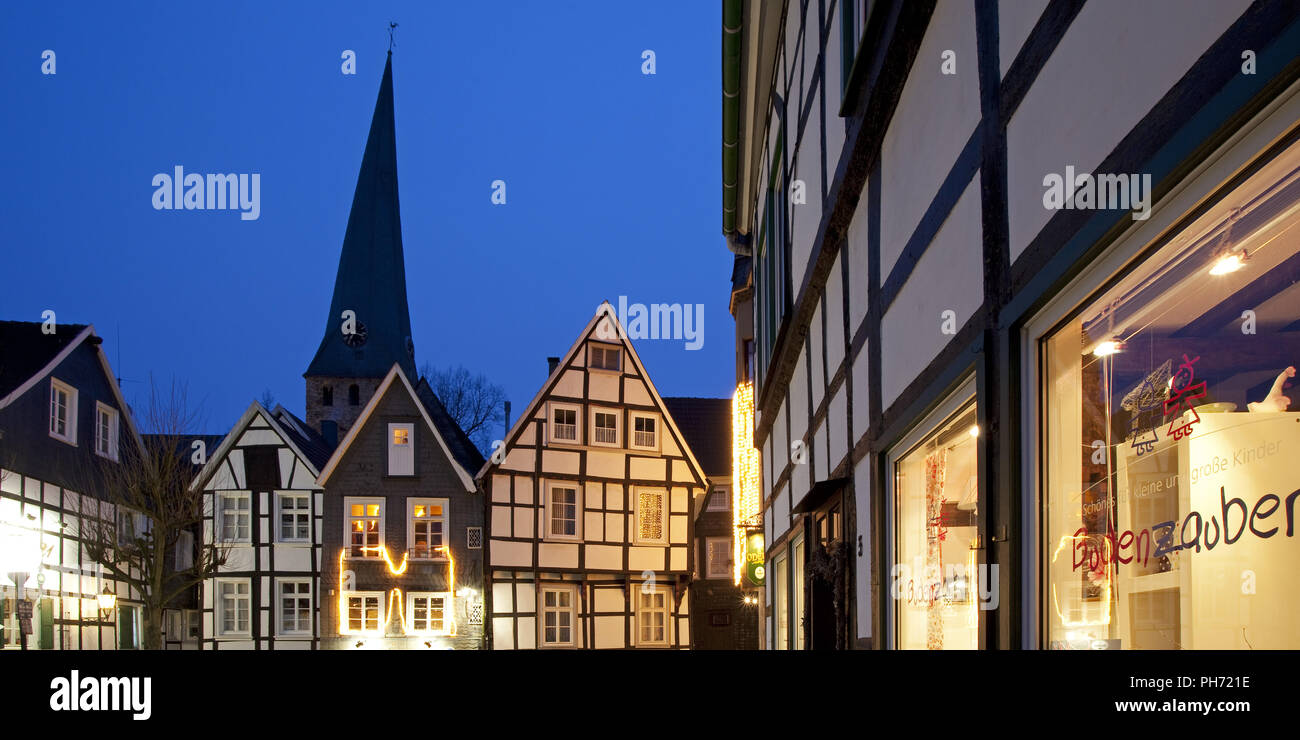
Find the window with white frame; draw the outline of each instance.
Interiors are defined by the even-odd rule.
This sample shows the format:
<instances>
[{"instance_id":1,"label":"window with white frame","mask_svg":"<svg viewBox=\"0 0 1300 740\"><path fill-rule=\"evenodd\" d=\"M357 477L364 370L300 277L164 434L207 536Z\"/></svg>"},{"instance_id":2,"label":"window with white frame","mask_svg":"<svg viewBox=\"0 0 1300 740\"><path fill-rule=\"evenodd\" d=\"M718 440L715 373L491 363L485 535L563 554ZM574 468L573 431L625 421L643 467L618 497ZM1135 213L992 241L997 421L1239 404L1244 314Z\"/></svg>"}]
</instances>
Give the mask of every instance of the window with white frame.
<instances>
[{"instance_id":1,"label":"window with white frame","mask_svg":"<svg viewBox=\"0 0 1300 740\"><path fill-rule=\"evenodd\" d=\"M95 451L98 455L114 460L118 460L118 432L119 416L116 410L100 402L96 402Z\"/></svg>"},{"instance_id":2,"label":"window with white frame","mask_svg":"<svg viewBox=\"0 0 1300 740\"><path fill-rule=\"evenodd\" d=\"M615 446L620 445L619 436L619 412L615 410L593 407L591 411L592 418L591 422L592 434L591 441L592 445Z\"/></svg>"},{"instance_id":3,"label":"window with white frame","mask_svg":"<svg viewBox=\"0 0 1300 740\"><path fill-rule=\"evenodd\" d=\"M145 513L124 507L120 507L117 513L118 544L123 547L130 546L136 540L144 537L152 531L152 520Z\"/></svg>"},{"instance_id":4,"label":"window with white frame","mask_svg":"<svg viewBox=\"0 0 1300 740\"><path fill-rule=\"evenodd\" d=\"M630 440L630 446L637 449L658 450L658 419L657 415L635 412L631 412L632 436Z\"/></svg>"},{"instance_id":5,"label":"window with white frame","mask_svg":"<svg viewBox=\"0 0 1300 740\"><path fill-rule=\"evenodd\" d=\"M637 591L637 609L636 613L638 646L667 646L669 641L669 593L665 587L656 587L652 589Z\"/></svg>"},{"instance_id":6,"label":"window with white frame","mask_svg":"<svg viewBox=\"0 0 1300 740\"><path fill-rule=\"evenodd\" d=\"M612 371L621 371L621 348L614 346L592 343L589 347L588 368Z\"/></svg>"},{"instance_id":7,"label":"window with white frame","mask_svg":"<svg viewBox=\"0 0 1300 740\"><path fill-rule=\"evenodd\" d=\"M250 539L251 525L250 500L249 493L221 493L219 498L218 524L222 542L245 542Z\"/></svg>"},{"instance_id":8,"label":"window with white frame","mask_svg":"<svg viewBox=\"0 0 1300 740\"><path fill-rule=\"evenodd\" d=\"M550 440L554 442L581 443L578 422L580 415L580 406L567 404L551 404L550 409L550 417L549 432Z\"/></svg>"},{"instance_id":9,"label":"window with white frame","mask_svg":"<svg viewBox=\"0 0 1300 740\"><path fill-rule=\"evenodd\" d=\"M415 458L413 441L414 423L389 423L388 428L388 476L409 476L414 475L414 462Z\"/></svg>"},{"instance_id":10,"label":"window with white frame","mask_svg":"<svg viewBox=\"0 0 1300 740\"><path fill-rule=\"evenodd\" d=\"M664 489L641 488L636 490L636 511L637 523L635 539L637 543L663 544L667 543L667 493Z\"/></svg>"},{"instance_id":11,"label":"window with white frame","mask_svg":"<svg viewBox=\"0 0 1300 740\"><path fill-rule=\"evenodd\" d=\"M540 645L555 647L574 646L574 629L576 620L575 599L574 589L569 586L542 586L540 596L541 607L540 636Z\"/></svg>"},{"instance_id":12,"label":"window with white frame","mask_svg":"<svg viewBox=\"0 0 1300 740\"><path fill-rule=\"evenodd\" d=\"M577 484L570 482L549 484L548 491L546 513L546 536L550 539L579 539L580 532L581 491Z\"/></svg>"},{"instance_id":13,"label":"window with white frame","mask_svg":"<svg viewBox=\"0 0 1300 740\"><path fill-rule=\"evenodd\" d=\"M444 553L440 550L446 543L448 499L412 498L408 500L408 536L409 556L414 559L425 559L443 557Z\"/></svg>"},{"instance_id":14,"label":"window with white frame","mask_svg":"<svg viewBox=\"0 0 1300 740\"><path fill-rule=\"evenodd\" d=\"M306 635L312 633L311 581L307 579L281 579L277 581L278 593L278 623L280 635Z\"/></svg>"},{"instance_id":15,"label":"window with white frame","mask_svg":"<svg viewBox=\"0 0 1300 740\"><path fill-rule=\"evenodd\" d=\"M50 420L49 433L52 437L71 444L76 444L77 392L75 388L62 382L52 378L51 382L50 405Z\"/></svg>"},{"instance_id":16,"label":"window with white frame","mask_svg":"<svg viewBox=\"0 0 1300 740\"><path fill-rule=\"evenodd\" d=\"M407 611L409 621L408 630L415 633L449 634L451 625L451 616L452 595L444 592L414 592L408 595Z\"/></svg>"},{"instance_id":17,"label":"window with white frame","mask_svg":"<svg viewBox=\"0 0 1300 740\"><path fill-rule=\"evenodd\" d=\"M383 592L350 592L344 594L344 601L346 609L343 633L377 632L384 623L383 614Z\"/></svg>"},{"instance_id":18,"label":"window with white frame","mask_svg":"<svg viewBox=\"0 0 1300 740\"><path fill-rule=\"evenodd\" d=\"M715 486L708 500L707 511L727 511L731 509L730 492L729 487L721 486Z\"/></svg>"},{"instance_id":19,"label":"window with white frame","mask_svg":"<svg viewBox=\"0 0 1300 740\"><path fill-rule=\"evenodd\" d=\"M311 527L310 494L296 494L282 493L277 496L278 526L278 538L280 542L306 542L310 540Z\"/></svg>"},{"instance_id":20,"label":"window with white frame","mask_svg":"<svg viewBox=\"0 0 1300 740\"><path fill-rule=\"evenodd\" d=\"M247 634L250 630L251 596L250 581L246 579L236 580L218 580L218 614L219 618L218 631L220 635Z\"/></svg>"},{"instance_id":21,"label":"window with white frame","mask_svg":"<svg viewBox=\"0 0 1300 740\"><path fill-rule=\"evenodd\" d=\"M382 558L383 532L383 499L375 498L355 498L347 497L345 501L346 520L345 524L348 550L348 557L359 558Z\"/></svg>"},{"instance_id":22,"label":"window with white frame","mask_svg":"<svg viewBox=\"0 0 1300 740\"><path fill-rule=\"evenodd\" d=\"M733 540L728 537L709 537L705 539L706 555L706 566L705 577L711 579L731 578L733 569Z\"/></svg>"}]
</instances>

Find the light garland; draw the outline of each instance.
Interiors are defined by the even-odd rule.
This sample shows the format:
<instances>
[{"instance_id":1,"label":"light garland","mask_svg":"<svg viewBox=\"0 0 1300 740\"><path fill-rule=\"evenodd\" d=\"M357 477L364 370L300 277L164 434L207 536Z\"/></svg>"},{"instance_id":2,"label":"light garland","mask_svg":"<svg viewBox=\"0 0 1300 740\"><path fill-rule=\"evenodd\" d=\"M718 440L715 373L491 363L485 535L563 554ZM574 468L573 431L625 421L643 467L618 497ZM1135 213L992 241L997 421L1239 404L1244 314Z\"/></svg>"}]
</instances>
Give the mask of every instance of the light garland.
<instances>
[{"instance_id":1,"label":"light garland","mask_svg":"<svg viewBox=\"0 0 1300 740\"><path fill-rule=\"evenodd\" d=\"M753 446L754 406L754 390L751 382L744 382L737 387L733 400L732 414L733 434L733 484L732 488L733 534L733 578L736 585L740 584L745 565L746 540L749 530L762 526L761 461L760 452Z\"/></svg>"},{"instance_id":2,"label":"light garland","mask_svg":"<svg viewBox=\"0 0 1300 740\"><path fill-rule=\"evenodd\" d=\"M348 622L344 584L344 561L348 548L342 548L339 553L339 584L338 593L339 635L359 635L382 636L393 612L393 599L397 598L400 625L404 634L423 635L438 634L429 630L414 630L412 625L407 622L403 604L404 594L400 588L394 587L389 592L387 616L384 625L376 630L351 630L346 627ZM444 621L449 625L447 636L457 636L458 627L455 617L455 600L456 596L455 573L455 559L448 544L434 548L447 558L449 586L447 599L449 608L444 607ZM405 574L409 566L407 555L404 553L400 566L394 566L386 546L368 546L360 548L364 552L379 552L392 575L400 576Z\"/></svg>"}]
</instances>

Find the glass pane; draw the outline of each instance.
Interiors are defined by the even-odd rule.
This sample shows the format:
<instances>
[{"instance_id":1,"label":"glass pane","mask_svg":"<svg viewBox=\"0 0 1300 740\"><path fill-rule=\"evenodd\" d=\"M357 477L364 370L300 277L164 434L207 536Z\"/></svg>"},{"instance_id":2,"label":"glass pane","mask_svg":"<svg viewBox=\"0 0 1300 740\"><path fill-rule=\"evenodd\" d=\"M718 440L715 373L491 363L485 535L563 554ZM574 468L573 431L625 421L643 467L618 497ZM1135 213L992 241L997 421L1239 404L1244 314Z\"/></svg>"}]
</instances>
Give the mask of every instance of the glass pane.
<instances>
[{"instance_id":1,"label":"glass pane","mask_svg":"<svg viewBox=\"0 0 1300 740\"><path fill-rule=\"evenodd\" d=\"M1295 371L1300 351L1300 149L1296 145L1267 164L1067 322L1043 343L1045 364L1043 442L1045 446L1044 568L1046 575L1044 612L1048 647L1132 649L1293 649L1300 646L1294 611L1300 600L1290 585L1300 556L1300 539L1291 536L1300 492L1300 468L1295 463L1300 416Z\"/></svg>"}]
</instances>

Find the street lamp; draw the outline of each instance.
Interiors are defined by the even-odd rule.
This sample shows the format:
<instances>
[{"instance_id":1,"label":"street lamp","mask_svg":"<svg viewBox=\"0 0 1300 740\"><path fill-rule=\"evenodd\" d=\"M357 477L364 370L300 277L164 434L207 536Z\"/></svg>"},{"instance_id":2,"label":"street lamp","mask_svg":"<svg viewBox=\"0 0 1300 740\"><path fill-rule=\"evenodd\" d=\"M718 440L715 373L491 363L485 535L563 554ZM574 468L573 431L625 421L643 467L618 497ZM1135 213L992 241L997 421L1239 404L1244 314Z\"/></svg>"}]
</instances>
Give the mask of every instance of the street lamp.
<instances>
[{"instance_id":1,"label":"street lamp","mask_svg":"<svg viewBox=\"0 0 1300 740\"><path fill-rule=\"evenodd\" d=\"M97 596L98 605L101 613L101 621L108 620L116 604L117 596L105 585L103 592Z\"/></svg>"},{"instance_id":2,"label":"street lamp","mask_svg":"<svg viewBox=\"0 0 1300 740\"><path fill-rule=\"evenodd\" d=\"M23 620L30 620L30 610L22 608L25 604L25 584L32 573L40 572L42 555L40 535L39 530L30 525L1 522L0 527L0 572L6 573L15 586L15 600L19 613L19 636L21 649L26 650L27 646L26 633L22 625ZM35 515L27 514L25 518L32 523L37 521Z\"/></svg>"}]
</instances>

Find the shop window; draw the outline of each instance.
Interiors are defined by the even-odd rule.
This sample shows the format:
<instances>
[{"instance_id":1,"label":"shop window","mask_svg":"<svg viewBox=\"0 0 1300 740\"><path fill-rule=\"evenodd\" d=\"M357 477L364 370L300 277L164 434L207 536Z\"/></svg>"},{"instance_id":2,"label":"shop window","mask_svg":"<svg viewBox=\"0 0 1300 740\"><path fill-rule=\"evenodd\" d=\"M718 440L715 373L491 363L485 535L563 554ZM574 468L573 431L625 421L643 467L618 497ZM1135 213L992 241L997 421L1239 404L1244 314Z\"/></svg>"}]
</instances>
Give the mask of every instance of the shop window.
<instances>
[{"instance_id":1,"label":"shop window","mask_svg":"<svg viewBox=\"0 0 1300 740\"><path fill-rule=\"evenodd\" d=\"M789 623L788 584L788 560L784 552L774 557L774 577L773 581L774 589L773 597L775 613L774 638L774 648L780 650L789 650Z\"/></svg>"},{"instance_id":2,"label":"shop window","mask_svg":"<svg viewBox=\"0 0 1300 740\"><path fill-rule=\"evenodd\" d=\"M921 440L891 460L894 473L892 499L892 536L894 558L890 581L895 621L895 645L901 649L978 649L979 610L975 596L978 488L977 463L978 430L975 403L968 403L952 413L937 415L937 423L921 425Z\"/></svg>"},{"instance_id":3,"label":"shop window","mask_svg":"<svg viewBox=\"0 0 1300 740\"><path fill-rule=\"evenodd\" d=\"M1045 643L1053 648L1167 649L1296 649L1300 644L1294 611L1300 600L1291 585L1300 553L1295 521L1300 507L1300 392L1296 375L1300 346L1300 144L1266 163L1233 190L1222 194L1196 219L1165 238L1068 318L1043 343L1044 472L1043 545Z\"/></svg>"}]
</instances>

